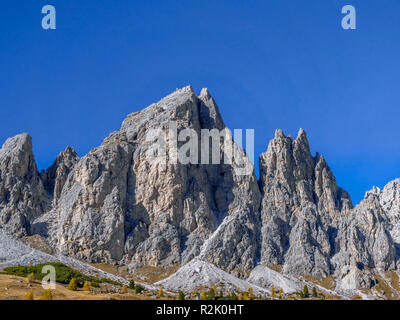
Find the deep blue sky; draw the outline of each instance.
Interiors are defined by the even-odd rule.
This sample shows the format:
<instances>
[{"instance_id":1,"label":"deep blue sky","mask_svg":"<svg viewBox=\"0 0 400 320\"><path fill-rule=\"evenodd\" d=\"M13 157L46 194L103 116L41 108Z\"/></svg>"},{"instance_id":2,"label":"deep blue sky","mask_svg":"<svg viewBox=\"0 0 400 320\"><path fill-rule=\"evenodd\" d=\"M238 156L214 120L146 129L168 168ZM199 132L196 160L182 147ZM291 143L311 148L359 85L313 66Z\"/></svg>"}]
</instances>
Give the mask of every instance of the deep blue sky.
<instances>
[{"instance_id":1,"label":"deep blue sky","mask_svg":"<svg viewBox=\"0 0 400 320\"><path fill-rule=\"evenodd\" d=\"M374 185L382 187L389 181L400 176L399 104L400 100L400 2L396 0L259 0L169 1L103 0L9 0L2 2L0 13L0 87L1 109L0 143L19 132L28 132L33 136L35 156L40 169L48 167L59 153L68 145L73 146L81 156L100 143L111 131L118 130L125 115L143 108L178 88L191 84L198 94L202 87L208 87L219 105L226 124L231 128L255 128L256 157L265 150L276 128L282 128L286 134L296 135L301 126L307 131L312 150L325 156L341 186L350 192L355 203L359 202L366 191ZM346 31L341 28L341 7L350 3L357 8L357 31ZM41 7L48 3L57 8L57 31L46 31L41 28Z\"/></svg>"}]
</instances>

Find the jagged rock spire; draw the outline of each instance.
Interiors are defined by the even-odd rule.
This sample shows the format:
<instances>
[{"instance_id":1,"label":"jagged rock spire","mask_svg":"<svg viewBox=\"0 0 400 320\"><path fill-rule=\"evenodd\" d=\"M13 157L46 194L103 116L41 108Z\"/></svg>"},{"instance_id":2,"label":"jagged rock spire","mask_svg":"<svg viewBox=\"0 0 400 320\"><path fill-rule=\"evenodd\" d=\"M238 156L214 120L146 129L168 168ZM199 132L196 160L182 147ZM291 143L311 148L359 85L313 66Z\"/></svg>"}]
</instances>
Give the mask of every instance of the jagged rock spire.
<instances>
[{"instance_id":1,"label":"jagged rock spire","mask_svg":"<svg viewBox=\"0 0 400 320\"><path fill-rule=\"evenodd\" d=\"M79 161L79 157L75 151L72 147L67 147L64 151L59 154L53 164L46 171L42 171L41 174L42 180L44 181L44 185L46 189L53 198L54 204L56 204L61 194L63 187L70 172L75 165Z\"/></svg>"},{"instance_id":2,"label":"jagged rock spire","mask_svg":"<svg viewBox=\"0 0 400 320\"><path fill-rule=\"evenodd\" d=\"M30 231L30 224L33 219L41 215L46 209L48 203L48 199L41 180L38 173L36 164L32 150L32 139L28 134L24 133L7 140L0 150L0 225L4 226L9 232L17 236L29 235Z\"/></svg>"},{"instance_id":3,"label":"jagged rock spire","mask_svg":"<svg viewBox=\"0 0 400 320\"><path fill-rule=\"evenodd\" d=\"M315 158L311 154L308 140L304 130L300 129L296 140L285 136L281 130L277 130L274 138L269 144L267 152L260 156L260 185L262 189L263 197L261 207L261 215L263 220L261 260L268 265L284 265L285 272L295 274L312 274L316 276L326 275L330 274L330 256L333 251L333 244L329 242L334 236L331 232L343 215L351 209L351 201L349 195L336 185L336 181L325 161L318 154ZM305 230L306 225L302 220L313 218L315 227ZM314 251L308 248L314 248L315 244L322 241L325 243L318 250ZM306 234L307 241L302 240ZM299 265L294 261L302 261Z\"/></svg>"}]
</instances>

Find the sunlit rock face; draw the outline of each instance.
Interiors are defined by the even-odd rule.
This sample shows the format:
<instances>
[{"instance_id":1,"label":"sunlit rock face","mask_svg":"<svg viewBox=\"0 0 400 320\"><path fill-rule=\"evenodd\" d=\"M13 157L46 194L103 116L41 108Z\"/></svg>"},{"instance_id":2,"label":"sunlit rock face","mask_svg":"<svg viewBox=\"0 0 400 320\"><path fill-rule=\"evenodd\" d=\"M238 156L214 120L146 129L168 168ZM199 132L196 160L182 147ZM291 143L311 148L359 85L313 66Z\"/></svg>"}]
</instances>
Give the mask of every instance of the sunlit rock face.
<instances>
[{"instance_id":1,"label":"sunlit rock face","mask_svg":"<svg viewBox=\"0 0 400 320\"><path fill-rule=\"evenodd\" d=\"M330 258L334 252L335 248L334 242L336 237L338 224L348 215L352 208L352 202L347 192L337 186L336 181L324 158L318 154L314 158L311 154L305 131L301 129L296 139L285 136L281 130L277 130L274 138L269 144L267 152L260 156L260 186L263 196L261 206L262 227L261 238L261 263L270 266L281 265L285 273L296 275L312 275L317 277L329 275L331 271Z\"/></svg>"},{"instance_id":2,"label":"sunlit rock face","mask_svg":"<svg viewBox=\"0 0 400 320\"><path fill-rule=\"evenodd\" d=\"M50 201L39 175L37 169L32 150L32 138L27 134L20 134L6 141L0 150L0 224L10 233L18 237L30 234L31 222L46 211Z\"/></svg>"},{"instance_id":3,"label":"sunlit rock face","mask_svg":"<svg viewBox=\"0 0 400 320\"><path fill-rule=\"evenodd\" d=\"M400 180L391 181L382 191L376 188L366 194L365 199L354 209L348 193L338 186L335 178L323 156L311 154L305 131L301 129L295 140L278 129L259 161L260 175L257 181L253 165L243 150L234 143L233 161L224 161L228 147L222 142L216 149L221 162L212 164L212 145L204 147L201 138L204 130L216 130L219 134L226 128L217 105L206 88L196 95L191 87L185 87L142 110L129 115L123 122L120 130L112 133L100 145L81 158L69 147L58 156L50 168L39 173L32 152L32 139L26 133L8 139L0 150L0 227L17 238L38 233L61 253L83 260L127 265L131 270L143 266L167 267L185 264L196 258L243 278L257 266L257 278L264 279L260 271L274 269L283 273L282 277L334 277L342 288L367 288L374 285L374 273L397 269L400 246ZM199 144L194 155L197 161L177 162L179 152L186 146L189 136L179 134L185 129L191 129L191 134ZM154 132L163 132L167 148L165 155L154 155ZM223 137L231 142L232 136L226 132ZM250 168L245 175L240 169L244 167ZM203 158L209 158L209 164L202 163Z\"/></svg>"}]
</instances>

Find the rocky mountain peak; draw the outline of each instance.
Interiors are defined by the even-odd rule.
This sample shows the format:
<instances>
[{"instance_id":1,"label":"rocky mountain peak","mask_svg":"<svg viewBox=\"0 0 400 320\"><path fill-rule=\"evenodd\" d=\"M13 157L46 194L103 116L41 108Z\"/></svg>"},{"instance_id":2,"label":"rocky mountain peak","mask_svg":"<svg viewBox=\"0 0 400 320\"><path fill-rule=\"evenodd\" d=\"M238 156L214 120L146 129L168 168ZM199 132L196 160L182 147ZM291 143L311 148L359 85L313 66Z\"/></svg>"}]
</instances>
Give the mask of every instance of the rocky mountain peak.
<instances>
[{"instance_id":1,"label":"rocky mountain peak","mask_svg":"<svg viewBox=\"0 0 400 320\"><path fill-rule=\"evenodd\" d=\"M39 216L44 212L48 204L48 199L38 172L32 149L32 139L28 134L24 133L8 139L0 150L0 224L17 236L21 236L29 234L30 230L30 221Z\"/></svg>"},{"instance_id":2,"label":"rocky mountain peak","mask_svg":"<svg viewBox=\"0 0 400 320\"><path fill-rule=\"evenodd\" d=\"M256 267L260 270L278 269L287 276L335 277L342 288L368 287L374 284L373 272L397 270L400 253L400 179L391 182L383 189L374 188L357 207L353 208L349 194L339 186L325 158L321 154L312 155L306 132L301 128L295 139L278 129L259 160L260 175L258 182L254 172L244 175L236 175L237 163L204 164L173 162L169 152L167 162L147 158L153 144L146 138L155 129L168 133L167 143L178 137L171 135L171 123L175 123L177 133L184 129L192 129L200 136L202 129L226 129L219 109L208 89L203 89L197 97L192 87L188 86L174 92L143 110L130 114L123 122L120 130L110 134L101 145L80 158L70 146L58 155L52 166L39 175L32 151L32 138L25 133L8 139L0 150L0 225L19 238L37 232L63 254L92 262L102 262L125 265L131 270L144 266L171 267L199 259L201 265L206 262L243 278ZM242 153L245 163L251 162L246 155ZM222 155L225 147L221 145L219 151Z\"/></svg>"},{"instance_id":3,"label":"rocky mountain peak","mask_svg":"<svg viewBox=\"0 0 400 320\"><path fill-rule=\"evenodd\" d=\"M41 171L41 177L43 181L45 188L49 194L53 196L53 200L56 204L60 196L62 189L70 172L75 165L79 161L79 157L75 151L72 147L67 147L64 151L59 154L56 159L50 167L45 171Z\"/></svg>"},{"instance_id":4,"label":"rocky mountain peak","mask_svg":"<svg viewBox=\"0 0 400 320\"><path fill-rule=\"evenodd\" d=\"M26 133L23 133L11 138L7 139L0 150L0 161L3 171L7 169L7 171L19 177L24 177L27 175L34 175L37 171L32 149L32 140L31 136Z\"/></svg>"}]
</instances>

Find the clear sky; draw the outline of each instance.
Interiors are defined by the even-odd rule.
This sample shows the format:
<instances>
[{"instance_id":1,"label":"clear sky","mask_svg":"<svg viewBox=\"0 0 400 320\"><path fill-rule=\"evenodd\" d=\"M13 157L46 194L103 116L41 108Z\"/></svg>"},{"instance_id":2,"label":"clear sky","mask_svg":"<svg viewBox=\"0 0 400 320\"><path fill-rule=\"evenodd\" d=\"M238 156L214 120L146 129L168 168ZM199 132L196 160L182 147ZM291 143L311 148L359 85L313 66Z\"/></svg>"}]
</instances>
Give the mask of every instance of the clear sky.
<instances>
[{"instance_id":1,"label":"clear sky","mask_svg":"<svg viewBox=\"0 0 400 320\"><path fill-rule=\"evenodd\" d=\"M349 191L356 204L373 185L382 187L392 179L400 177L399 105L400 101L400 2L396 0L228 0L166 0L162 1L144 0L10 0L1 2L0 17L0 143L19 132L28 132L33 138L35 156L40 169L47 168L59 153L69 144L82 156L99 144L112 131L117 130L127 114L142 109L178 88L191 84L198 94L202 87L208 87L219 105L226 124L231 128L255 128L256 157L265 150L277 127L294 136L302 126L308 134L313 154L317 151L324 155L342 187ZM350 3L357 9L357 30L342 30L341 25L341 7ZM57 29L45 31L41 26L41 7L47 4L54 5L57 11Z\"/></svg>"}]
</instances>

